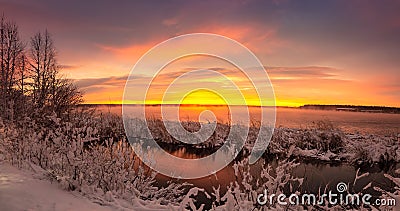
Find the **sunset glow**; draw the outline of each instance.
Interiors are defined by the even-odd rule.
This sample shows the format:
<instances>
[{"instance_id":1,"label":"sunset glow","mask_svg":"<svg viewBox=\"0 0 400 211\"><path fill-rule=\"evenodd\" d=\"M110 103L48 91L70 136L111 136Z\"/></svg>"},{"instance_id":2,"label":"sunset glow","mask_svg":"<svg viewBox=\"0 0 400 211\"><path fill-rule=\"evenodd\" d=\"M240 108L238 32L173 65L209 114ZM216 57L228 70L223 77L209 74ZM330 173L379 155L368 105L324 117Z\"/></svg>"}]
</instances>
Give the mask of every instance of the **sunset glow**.
<instances>
[{"instance_id":1,"label":"sunset glow","mask_svg":"<svg viewBox=\"0 0 400 211\"><path fill-rule=\"evenodd\" d=\"M393 2L390 7L378 2L352 1L315 1L306 3L285 1L212 1L160 3L157 8L145 3L127 2L122 6L81 2L81 7L73 7L74 3L49 1L35 5L35 9L26 10L32 3L19 1L0 2L1 11L6 11L6 16L19 23L23 38L28 38L40 28L47 28L53 36L58 52L58 60L63 66L62 72L66 77L74 79L84 93L85 104L117 104L138 102L122 102L123 92L127 76L140 57L157 44L178 35L201 32L219 34L238 41L251 50L258 57L268 73L274 89L277 106L300 106L304 104L339 104L400 106L400 59L400 44L398 36L400 32L400 3ZM193 69L200 68L219 71L235 82L245 96L247 105L260 105L260 100L271 100L258 98L253 87L240 71L223 62L201 58L187 58L167 67L154 82L153 89L149 91L147 104L180 104L179 100L164 102L162 96L169 83L178 75ZM184 99L183 104L225 104L222 99L207 92L194 92ZM186 86L192 86L199 83L206 84L222 92L227 88L223 86L224 81L216 81L203 75L198 75L185 82ZM137 79L137 85L140 90L140 79Z\"/></svg>"}]
</instances>

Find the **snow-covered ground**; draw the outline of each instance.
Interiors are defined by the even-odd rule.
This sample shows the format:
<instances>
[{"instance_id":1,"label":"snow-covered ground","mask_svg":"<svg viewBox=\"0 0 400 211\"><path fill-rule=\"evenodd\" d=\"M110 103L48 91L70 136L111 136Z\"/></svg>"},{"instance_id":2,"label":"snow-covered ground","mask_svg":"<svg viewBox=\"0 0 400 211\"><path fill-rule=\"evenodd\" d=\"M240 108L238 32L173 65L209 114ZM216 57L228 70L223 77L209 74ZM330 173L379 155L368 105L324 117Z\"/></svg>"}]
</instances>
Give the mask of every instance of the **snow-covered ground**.
<instances>
[{"instance_id":1,"label":"snow-covered ground","mask_svg":"<svg viewBox=\"0 0 400 211\"><path fill-rule=\"evenodd\" d=\"M79 210L96 211L114 210L112 207L100 205L92 202L76 192L68 192L61 189L57 182L53 183L45 179L41 173L36 173L32 171L22 170L10 165L5 162L0 162L0 210L8 211L21 210L76 210L79 206Z\"/></svg>"},{"instance_id":2,"label":"snow-covered ground","mask_svg":"<svg viewBox=\"0 0 400 211\"><path fill-rule=\"evenodd\" d=\"M96 211L125 210L145 211L166 210L179 210L180 207L174 206L165 206L144 201L136 198L130 202L120 198L115 198L109 194L93 194L89 195L84 191L80 192L76 191L67 191L62 188L58 181L51 182L45 174L45 170L33 164L28 164L32 167L30 170L17 168L4 161L0 158L0 211L19 211L23 210L36 211L62 211L73 210Z\"/></svg>"}]
</instances>

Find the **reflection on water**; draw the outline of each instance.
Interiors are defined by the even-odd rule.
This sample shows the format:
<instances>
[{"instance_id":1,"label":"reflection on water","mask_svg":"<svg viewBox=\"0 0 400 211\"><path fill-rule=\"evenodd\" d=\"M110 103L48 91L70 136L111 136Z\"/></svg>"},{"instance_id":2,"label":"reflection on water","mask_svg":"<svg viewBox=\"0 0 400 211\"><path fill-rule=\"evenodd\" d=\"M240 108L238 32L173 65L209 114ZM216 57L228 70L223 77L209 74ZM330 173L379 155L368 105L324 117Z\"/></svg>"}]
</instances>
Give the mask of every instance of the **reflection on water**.
<instances>
[{"instance_id":1,"label":"reflection on water","mask_svg":"<svg viewBox=\"0 0 400 211\"><path fill-rule=\"evenodd\" d=\"M388 179L383 174L388 173L394 175L396 169L400 167L400 165L391 165L383 167L377 164L372 166L364 167L360 168L358 175L368 172L369 174L367 177L359 179L353 187L353 183L357 170L357 168L348 164L334 164L318 163L315 162L311 163L302 163L294 170L293 174L297 176L306 178L303 183L305 191L313 192L314 193L318 193L319 189L323 189L327 184L330 189L335 189L335 185L340 182L349 183L351 188L356 192L361 191L368 183L372 182L372 187L377 186L387 190L393 191L394 184ZM380 194L371 188L367 191L376 196Z\"/></svg>"},{"instance_id":2,"label":"reflection on water","mask_svg":"<svg viewBox=\"0 0 400 211\"><path fill-rule=\"evenodd\" d=\"M333 163L316 161L303 161L293 169L292 174L297 177L301 178L305 178L303 185L303 191L317 193L319 188L323 188L327 185L335 185L339 182L353 182L356 174L357 168L348 164ZM393 184L389 180L384 177L383 173L388 173L393 175L395 170L400 167L400 164L395 165L379 166L378 164L374 165L362 167L360 169L359 175L366 172L369 172L369 176L365 177L355 184L355 189L360 190L369 182L371 181L379 186L379 187L392 188ZM233 162L214 175L206 176L208 177L192 180L184 180L203 188L212 191L211 187L216 184L219 184L223 188L229 185L230 182L237 181L232 166ZM198 155L204 151L200 149L188 151L184 147L180 147L168 152L171 154L188 159L193 159L202 157ZM268 158L264 157L251 166L252 175L260 175L261 167L269 164L274 168L276 168L278 164L278 159L274 158ZM160 175L158 177L161 185L164 181L171 180L171 178ZM183 165L174 165L178 168L184 169L189 167ZM196 168L190 167L191 170L196 171Z\"/></svg>"},{"instance_id":3,"label":"reflection on water","mask_svg":"<svg viewBox=\"0 0 400 211\"><path fill-rule=\"evenodd\" d=\"M385 166L374 165L365 167L359 169L358 175L369 172L369 175L360 179L353 185L358 168L347 164L330 163L317 161L310 162L300 161L300 164L292 169L291 174L296 177L304 178L303 185L296 190L302 193L312 193L317 194L326 190L331 190L336 193L336 186L339 182L343 182L349 185L349 189L352 193L356 193L360 191L371 194L373 198L381 196L380 193L371 187L378 187L388 191L394 191L395 184L383 175L386 174L395 175L395 170L400 168L400 164L396 164ZM236 176L234 171L233 162L215 174L198 179L190 180L185 180L173 179L164 175L158 174L156 178L158 186L163 187L167 186L168 182L173 181L182 183L187 182L204 189L209 193L213 193L213 187L217 188L220 187L221 195L225 194L229 185L235 182L241 183L242 178ZM260 173L262 168L269 164L274 170L278 165L278 160L273 158L267 158L263 157L254 164L250 166L250 171L252 176L257 178ZM183 155L188 158L197 158L197 154L203 150L198 150L191 155L182 147L168 153ZM211 200L205 197L200 197L199 204L204 203L209 208ZM371 182L373 186L364 190L362 189ZM187 166L183 166L176 165L175 168L188 168ZM196 171L196 168L191 167L191 171ZM286 190L288 195L293 192Z\"/></svg>"},{"instance_id":4,"label":"reflection on water","mask_svg":"<svg viewBox=\"0 0 400 211\"><path fill-rule=\"evenodd\" d=\"M197 159L202 158L208 156L212 154L219 149L219 147L211 148L207 148L207 150L202 150L198 148L191 147L185 146L179 146L175 145L167 144L161 142L159 143L158 143L162 149L166 150L168 152L172 155L180 158L189 159Z\"/></svg>"},{"instance_id":5,"label":"reflection on water","mask_svg":"<svg viewBox=\"0 0 400 211\"><path fill-rule=\"evenodd\" d=\"M384 135L391 134L400 134L400 114L376 113L356 112L336 111L316 110L289 108L277 108L276 122L275 127L303 128L309 126L314 123L323 120L330 121L333 125L338 127L347 132L355 133ZM229 109L225 106L182 106L179 108L180 120L189 120L198 121L200 113L205 110L210 110L215 116L218 122L225 122L229 121ZM122 114L122 105L115 105L109 106L103 105L96 107L102 112L109 112L117 114ZM146 106L146 116L156 118L160 118L160 106ZM249 107L250 116L252 121L258 121L262 109L268 110L268 108L253 107ZM173 105L165 106L167 111L173 107ZM213 119L210 115L208 119ZM130 106L137 106L135 105L127 105ZM207 114L205 118L207 121Z\"/></svg>"}]
</instances>

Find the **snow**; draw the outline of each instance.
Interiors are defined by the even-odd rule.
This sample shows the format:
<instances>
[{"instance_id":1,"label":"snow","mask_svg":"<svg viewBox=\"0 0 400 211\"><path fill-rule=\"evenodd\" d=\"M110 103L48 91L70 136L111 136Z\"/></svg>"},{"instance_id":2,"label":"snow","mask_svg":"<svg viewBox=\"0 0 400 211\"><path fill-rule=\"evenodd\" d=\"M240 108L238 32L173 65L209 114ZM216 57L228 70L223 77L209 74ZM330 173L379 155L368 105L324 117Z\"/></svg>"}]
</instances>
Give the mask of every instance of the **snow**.
<instances>
[{"instance_id":1,"label":"snow","mask_svg":"<svg viewBox=\"0 0 400 211\"><path fill-rule=\"evenodd\" d=\"M109 191L104 194L97 194L92 191L82 189L82 192L72 191L65 191L60 183L56 182L50 182L44 174L45 170L32 164L31 170L25 170L14 167L4 161L0 161L0 210L14 211L15 210L53 210L57 211L70 210L100 211L119 210L155 211L158 210L186 210L183 202L180 207L169 205L167 206L158 204L156 201L147 201L136 198L129 201L116 197ZM187 203L193 205L190 196L195 196L200 189L194 188L189 192L185 198Z\"/></svg>"},{"instance_id":2,"label":"snow","mask_svg":"<svg viewBox=\"0 0 400 211\"><path fill-rule=\"evenodd\" d=\"M80 210L95 211L115 210L111 207L103 206L94 203L83 197L76 192L68 192L61 189L57 183L52 183L47 180L43 180L42 176L25 170L21 170L4 162L0 162L0 210L6 210L10 211L17 210L75 210L79 207Z\"/></svg>"}]
</instances>

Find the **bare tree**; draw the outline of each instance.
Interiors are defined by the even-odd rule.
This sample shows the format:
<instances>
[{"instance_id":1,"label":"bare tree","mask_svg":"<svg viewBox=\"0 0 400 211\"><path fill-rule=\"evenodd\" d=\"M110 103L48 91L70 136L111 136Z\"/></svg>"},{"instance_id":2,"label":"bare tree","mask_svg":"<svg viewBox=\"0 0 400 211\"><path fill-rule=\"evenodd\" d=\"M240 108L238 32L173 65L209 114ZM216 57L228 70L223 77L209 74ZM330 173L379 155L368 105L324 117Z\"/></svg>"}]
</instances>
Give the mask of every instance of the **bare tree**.
<instances>
[{"instance_id":1,"label":"bare tree","mask_svg":"<svg viewBox=\"0 0 400 211\"><path fill-rule=\"evenodd\" d=\"M33 102L37 108L42 108L49 104L50 95L52 94L51 89L54 88L55 78L58 72L57 68L56 57L56 52L50 35L47 30L43 33L39 32L34 35L31 39L30 46L30 68L33 81L32 85L33 91Z\"/></svg>"},{"instance_id":2,"label":"bare tree","mask_svg":"<svg viewBox=\"0 0 400 211\"><path fill-rule=\"evenodd\" d=\"M74 83L70 80L61 78L62 79L56 79L54 86L52 97L52 103L54 111L58 114L61 114L66 113L75 106L83 102L83 100L82 95L77 86L73 84Z\"/></svg>"},{"instance_id":3,"label":"bare tree","mask_svg":"<svg viewBox=\"0 0 400 211\"><path fill-rule=\"evenodd\" d=\"M30 71L32 78L32 88L33 102L35 106L43 111L46 110L51 112L55 112L60 115L69 110L73 106L82 102L82 96L77 87L69 80L64 79L59 76L59 66L56 59L56 51L50 35L47 30L43 33L39 32L32 37L30 43L31 47L30 52Z\"/></svg>"},{"instance_id":4,"label":"bare tree","mask_svg":"<svg viewBox=\"0 0 400 211\"><path fill-rule=\"evenodd\" d=\"M31 106L26 106L31 103L29 99L29 93L30 77L27 70L27 58L24 53L20 58L19 63L18 70L19 70L16 75L16 85L14 89L14 97L13 97L16 102L14 112L18 113L17 117L25 117L28 111L28 108L31 109Z\"/></svg>"},{"instance_id":5,"label":"bare tree","mask_svg":"<svg viewBox=\"0 0 400 211\"><path fill-rule=\"evenodd\" d=\"M15 92L15 88L17 81L16 77L16 73L19 71L21 59L23 55L24 50L24 46L19 36L18 29L17 25L13 22L7 21L3 15L0 21L0 61L1 71L0 84L1 88L0 92L1 100L0 105L0 109L2 116L8 119L12 118L14 115L14 107L16 104L15 99L17 92Z\"/></svg>"},{"instance_id":6,"label":"bare tree","mask_svg":"<svg viewBox=\"0 0 400 211\"><path fill-rule=\"evenodd\" d=\"M78 104L82 102L82 96L77 87L69 80L62 78L59 74L60 65L58 65L56 58L56 50L50 35L47 30L44 33L38 32L31 38L29 52L25 53L25 46L19 36L17 25L13 22L7 21L3 15L0 20L0 117L10 120L15 120L16 113L18 117L23 117L28 113L43 116L44 112L49 113L55 112L60 116L68 111Z\"/></svg>"}]
</instances>

